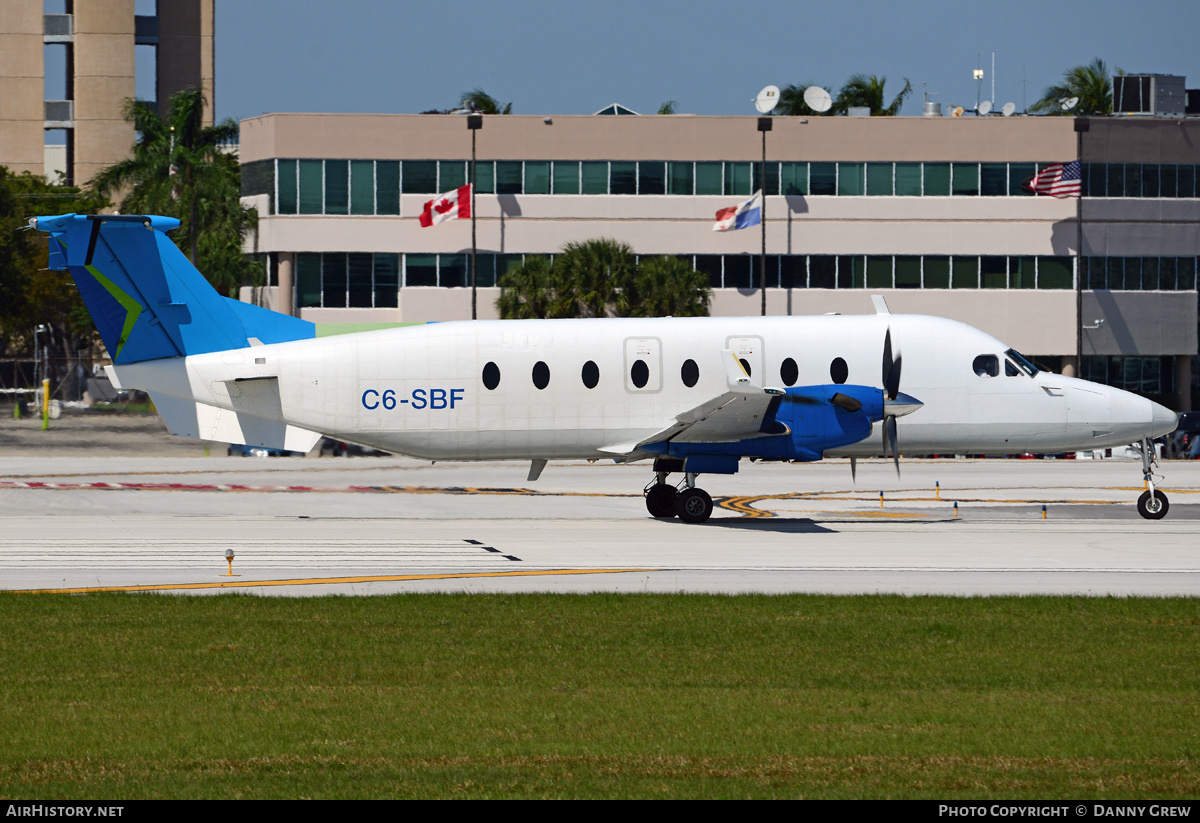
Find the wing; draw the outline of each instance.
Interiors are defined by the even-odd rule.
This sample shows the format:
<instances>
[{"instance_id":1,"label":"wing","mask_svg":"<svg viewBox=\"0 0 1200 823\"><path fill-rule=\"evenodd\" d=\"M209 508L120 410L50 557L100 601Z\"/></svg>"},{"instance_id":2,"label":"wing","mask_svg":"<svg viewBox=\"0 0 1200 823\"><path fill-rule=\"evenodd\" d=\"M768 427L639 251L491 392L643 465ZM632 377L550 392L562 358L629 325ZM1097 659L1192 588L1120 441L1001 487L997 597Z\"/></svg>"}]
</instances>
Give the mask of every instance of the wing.
<instances>
[{"instance_id":1,"label":"wing","mask_svg":"<svg viewBox=\"0 0 1200 823\"><path fill-rule=\"evenodd\" d=\"M710 443L735 442L758 436L787 434L787 426L773 423L773 406L777 408L784 391L777 389L760 387L754 383L732 350L724 350L721 355L726 371L728 389L724 393L678 415L671 425L639 441L605 446L601 451L629 457L648 444L669 440L678 443Z\"/></svg>"}]
</instances>

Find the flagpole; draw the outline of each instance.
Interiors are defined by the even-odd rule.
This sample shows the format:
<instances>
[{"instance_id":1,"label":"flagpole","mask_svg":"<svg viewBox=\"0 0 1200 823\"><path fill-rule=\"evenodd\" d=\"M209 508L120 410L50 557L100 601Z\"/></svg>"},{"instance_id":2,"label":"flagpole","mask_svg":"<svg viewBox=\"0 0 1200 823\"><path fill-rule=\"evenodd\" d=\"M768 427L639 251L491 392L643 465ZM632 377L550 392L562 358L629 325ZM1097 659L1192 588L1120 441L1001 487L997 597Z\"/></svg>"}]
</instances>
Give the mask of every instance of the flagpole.
<instances>
[{"instance_id":1,"label":"flagpole","mask_svg":"<svg viewBox=\"0 0 1200 823\"><path fill-rule=\"evenodd\" d=\"M1082 377L1083 373L1082 364L1082 294L1083 264L1082 245L1083 241L1082 220L1082 179L1083 175L1082 154L1083 133L1088 132L1090 124L1086 118L1075 118L1074 128L1077 138L1077 159L1080 169L1080 190L1076 205L1077 243L1075 280L1076 314L1076 356L1075 377Z\"/></svg>"},{"instance_id":2,"label":"flagpole","mask_svg":"<svg viewBox=\"0 0 1200 823\"><path fill-rule=\"evenodd\" d=\"M761 313L765 317L767 313L766 286L766 216L765 212L766 190L765 184L766 172L766 133L772 129L772 119L768 117L759 117L757 127L762 136L762 161L760 177L760 218L761 230L760 273Z\"/></svg>"},{"instance_id":3,"label":"flagpole","mask_svg":"<svg viewBox=\"0 0 1200 823\"><path fill-rule=\"evenodd\" d=\"M472 248L471 255L471 320L477 319L477 252L475 192L476 186L476 133L482 126L482 114L470 114L467 118L467 126L471 133L472 148L471 153L470 177L471 219Z\"/></svg>"}]
</instances>

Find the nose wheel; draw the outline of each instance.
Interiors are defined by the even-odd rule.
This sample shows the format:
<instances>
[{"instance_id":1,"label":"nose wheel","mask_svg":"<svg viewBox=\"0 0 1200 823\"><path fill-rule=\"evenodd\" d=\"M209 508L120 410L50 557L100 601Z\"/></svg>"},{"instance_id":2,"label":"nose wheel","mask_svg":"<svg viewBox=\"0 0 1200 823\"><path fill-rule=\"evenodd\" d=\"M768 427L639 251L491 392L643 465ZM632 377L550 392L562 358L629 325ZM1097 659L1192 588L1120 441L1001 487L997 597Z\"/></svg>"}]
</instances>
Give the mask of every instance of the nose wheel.
<instances>
[{"instance_id":1,"label":"nose wheel","mask_svg":"<svg viewBox=\"0 0 1200 823\"><path fill-rule=\"evenodd\" d=\"M1152 491L1146 491L1138 498L1137 505L1139 514L1146 519L1160 519L1166 516L1169 509L1169 503L1167 497L1162 491L1156 489Z\"/></svg>"},{"instance_id":2,"label":"nose wheel","mask_svg":"<svg viewBox=\"0 0 1200 823\"><path fill-rule=\"evenodd\" d=\"M1160 490L1156 488L1152 466L1157 463L1157 456L1152 443L1145 439L1140 442L1140 449L1142 454L1143 472L1147 490L1139 498L1137 502L1138 512L1143 518L1157 520L1165 517L1169 509L1169 503L1166 495Z\"/></svg>"}]
</instances>

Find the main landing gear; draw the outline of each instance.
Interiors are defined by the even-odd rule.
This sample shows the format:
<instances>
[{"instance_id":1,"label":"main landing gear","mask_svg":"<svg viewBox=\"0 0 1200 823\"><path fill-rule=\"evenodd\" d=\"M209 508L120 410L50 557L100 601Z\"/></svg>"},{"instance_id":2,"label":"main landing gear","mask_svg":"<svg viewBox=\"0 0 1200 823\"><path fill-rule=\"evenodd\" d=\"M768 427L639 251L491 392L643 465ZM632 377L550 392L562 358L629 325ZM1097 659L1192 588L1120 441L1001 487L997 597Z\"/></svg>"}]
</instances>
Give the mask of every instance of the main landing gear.
<instances>
[{"instance_id":1,"label":"main landing gear","mask_svg":"<svg viewBox=\"0 0 1200 823\"><path fill-rule=\"evenodd\" d=\"M656 471L654 480L644 488L644 493L647 509L653 517L665 519L676 517L687 523L702 523L709 519L713 510L713 503L709 494L702 489L695 487L695 473L685 473L684 481L679 488L669 485L666 480L668 475L667 471Z\"/></svg>"},{"instance_id":2,"label":"main landing gear","mask_svg":"<svg viewBox=\"0 0 1200 823\"><path fill-rule=\"evenodd\" d=\"M1137 506L1139 514L1146 519L1160 519L1166 516L1169 509L1169 503L1166 495L1155 487L1152 465L1157 464L1157 456L1152 443L1144 438L1139 446L1142 454L1143 474L1147 489L1138 499Z\"/></svg>"}]
</instances>

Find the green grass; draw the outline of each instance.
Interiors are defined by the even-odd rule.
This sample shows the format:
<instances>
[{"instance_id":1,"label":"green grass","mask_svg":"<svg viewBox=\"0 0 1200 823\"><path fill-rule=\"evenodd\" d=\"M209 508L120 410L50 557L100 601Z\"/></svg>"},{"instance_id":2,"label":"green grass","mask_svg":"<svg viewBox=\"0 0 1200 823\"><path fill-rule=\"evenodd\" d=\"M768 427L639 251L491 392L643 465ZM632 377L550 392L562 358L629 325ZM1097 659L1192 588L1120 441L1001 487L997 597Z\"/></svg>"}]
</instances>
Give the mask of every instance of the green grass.
<instances>
[{"instance_id":1,"label":"green grass","mask_svg":"<svg viewBox=\"0 0 1200 823\"><path fill-rule=\"evenodd\" d=\"M252 797L697 797L1167 798L1200 795L1200 600L1180 599L994 598L447 595L306 599L132 595L43 596L5 595L0 597L0 796L29 798Z\"/></svg>"}]
</instances>

